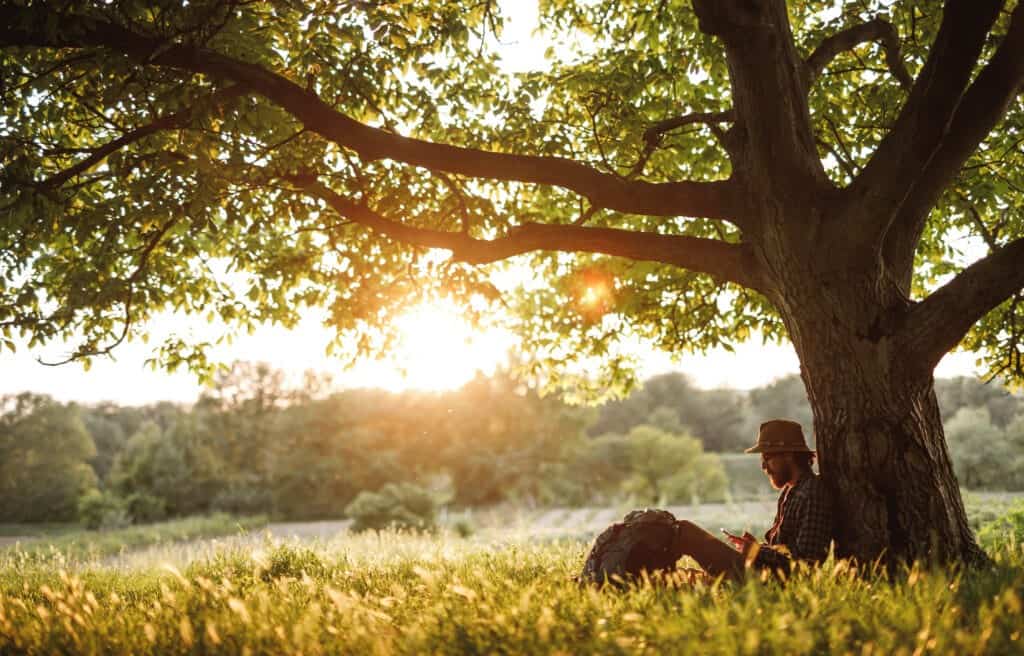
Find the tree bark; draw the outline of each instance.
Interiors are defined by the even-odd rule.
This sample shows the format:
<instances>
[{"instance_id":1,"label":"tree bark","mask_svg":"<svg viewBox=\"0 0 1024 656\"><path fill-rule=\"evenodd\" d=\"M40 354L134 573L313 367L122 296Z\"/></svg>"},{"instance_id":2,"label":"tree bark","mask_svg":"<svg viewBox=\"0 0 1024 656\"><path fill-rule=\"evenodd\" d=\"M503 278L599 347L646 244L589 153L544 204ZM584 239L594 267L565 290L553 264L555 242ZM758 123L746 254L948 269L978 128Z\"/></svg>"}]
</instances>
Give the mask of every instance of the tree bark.
<instances>
[{"instance_id":1,"label":"tree bark","mask_svg":"<svg viewBox=\"0 0 1024 656\"><path fill-rule=\"evenodd\" d=\"M820 470L832 488L837 502L836 540L838 554L870 562L882 556L892 563L920 560L931 562L976 562L984 558L969 529L957 481L946 446L932 378L894 381L840 355L843 350L833 340L828 352L818 353L815 346L802 345L802 374L814 414L814 426L820 457Z\"/></svg>"}]
</instances>

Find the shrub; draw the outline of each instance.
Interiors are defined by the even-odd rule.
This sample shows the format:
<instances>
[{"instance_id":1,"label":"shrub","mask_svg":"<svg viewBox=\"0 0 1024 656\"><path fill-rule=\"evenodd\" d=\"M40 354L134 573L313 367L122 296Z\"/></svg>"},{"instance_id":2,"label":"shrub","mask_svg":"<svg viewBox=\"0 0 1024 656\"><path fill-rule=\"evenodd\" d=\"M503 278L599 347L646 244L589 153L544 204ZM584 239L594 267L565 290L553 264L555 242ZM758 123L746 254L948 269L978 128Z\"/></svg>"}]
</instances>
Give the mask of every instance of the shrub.
<instances>
[{"instance_id":1,"label":"shrub","mask_svg":"<svg viewBox=\"0 0 1024 656\"><path fill-rule=\"evenodd\" d=\"M622 490L642 503L693 503L702 498L709 500L723 500L728 486L726 475L717 455L705 453L700 441L686 434L670 434L650 425L640 425L633 428L626 437L629 451L630 476L622 483Z\"/></svg>"},{"instance_id":2,"label":"shrub","mask_svg":"<svg viewBox=\"0 0 1024 656\"><path fill-rule=\"evenodd\" d=\"M346 508L344 514L354 520L351 529L357 532L371 529L400 528L424 531L433 530L436 526L437 502L429 492L420 486L408 483L386 484L377 492L362 491Z\"/></svg>"},{"instance_id":3,"label":"shrub","mask_svg":"<svg viewBox=\"0 0 1024 656\"><path fill-rule=\"evenodd\" d=\"M325 564L317 553L311 549L295 545L280 545L273 549L269 555L266 569L261 572L261 580L270 581L285 577L296 578L301 578L303 573L316 578L323 577L327 569Z\"/></svg>"},{"instance_id":4,"label":"shrub","mask_svg":"<svg viewBox=\"0 0 1024 656\"><path fill-rule=\"evenodd\" d=\"M469 538L475 531L474 524L467 518L463 517L456 520L451 526L456 535L462 538Z\"/></svg>"},{"instance_id":5,"label":"shrub","mask_svg":"<svg viewBox=\"0 0 1024 656\"><path fill-rule=\"evenodd\" d=\"M755 498L774 498L779 493L772 488L761 468L760 458L755 454L737 453L739 454L720 454L719 459L725 471L729 486L731 496L736 500Z\"/></svg>"},{"instance_id":6,"label":"shrub","mask_svg":"<svg viewBox=\"0 0 1024 656\"><path fill-rule=\"evenodd\" d=\"M978 538L983 547L990 548L1006 545L1016 545L1024 543L1024 502L1017 502L1004 515L983 525L978 534Z\"/></svg>"},{"instance_id":7,"label":"shrub","mask_svg":"<svg viewBox=\"0 0 1024 656\"><path fill-rule=\"evenodd\" d=\"M110 492L91 489L78 500L78 516L86 528L92 530L121 528L131 523L131 517L125 500Z\"/></svg>"},{"instance_id":8,"label":"shrub","mask_svg":"<svg viewBox=\"0 0 1024 656\"><path fill-rule=\"evenodd\" d=\"M232 485L219 492L213 499L211 506L215 510L238 515L253 515L267 512L273 505L273 496L270 490L255 484L242 484L240 485Z\"/></svg>"},{"instance_id":9,"label":"shrub","mask_svg":"<svg viewBox=\"0 0 1024 656\"><path fill-rule=\"evenodd\" d=\"M161 521L167 518L166 505L165 500L143 492L130 494L126 499L127 509L134 523L152 523Z\"/></svg>"}]
</instances>

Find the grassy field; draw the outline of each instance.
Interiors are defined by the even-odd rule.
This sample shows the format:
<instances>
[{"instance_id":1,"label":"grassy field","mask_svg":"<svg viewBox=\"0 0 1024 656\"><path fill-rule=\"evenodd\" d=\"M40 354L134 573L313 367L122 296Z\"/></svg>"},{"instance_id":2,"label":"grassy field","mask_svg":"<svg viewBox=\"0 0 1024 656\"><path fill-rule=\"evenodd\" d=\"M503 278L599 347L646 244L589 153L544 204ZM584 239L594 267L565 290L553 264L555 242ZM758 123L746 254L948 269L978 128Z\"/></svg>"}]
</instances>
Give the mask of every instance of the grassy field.
<instances>
[{"instance_id":1,"label":"grassy field","mask_svg":"<svg viewBox=\"0 0 1024 656\"><path fill-rule=\"evenodd\" d=\"M221 513L208 516L183 518L150 525L132 526L121 529L105 531L87 531L80 529L71 529L72 525L57 525L53 529L49 525L33 534L30 525L20 525L20 531L8 524L10 532L29 536L31 540L13 545L5 545L8 552L18 551L31 558L72 562L91 562L145 548L170 545L207 538L230 536L261 529L267 525L267 517L236 517Z\"/></svg>"},{"instance_id":2,"label":"grassy field","mask_svg":"<svg viewBox=\"0 0 1024 656\"><path fill-rule=\"evenodd\" d=\"M45 523L23 524L0 523L0 538L7 539L11 539L28 537L33 538L62 535L82 531L81 526L75 523Z\"/></svg>"},{"instance_id":3,"label":"grassy field","mask_svg":"<svg viewBox=\"0 0 1024 656\"><path fill-rule=\"evenodd\" d=\"M572 581L588 547L587 539L547 536L507 527L483 527L467 539L446 531L434 536L396 533L341 535L324 542L277 541L268 535L246 535L210 548L172 551L144 550L103 558L99 549L19 549L0 552L0 654L402 653L613 653L774 654L778 653L921 654L1024 654L1024 549L1011 537L989 545L996 567L980 572L908 571L890 580L878 573L857 574L844 563L831 562L814 572L801 572L785 586L771 580L673 589L643 584L622 593L578 588ZM169 533L163 526L150 533Z\"/></svg>"}]
</instances>

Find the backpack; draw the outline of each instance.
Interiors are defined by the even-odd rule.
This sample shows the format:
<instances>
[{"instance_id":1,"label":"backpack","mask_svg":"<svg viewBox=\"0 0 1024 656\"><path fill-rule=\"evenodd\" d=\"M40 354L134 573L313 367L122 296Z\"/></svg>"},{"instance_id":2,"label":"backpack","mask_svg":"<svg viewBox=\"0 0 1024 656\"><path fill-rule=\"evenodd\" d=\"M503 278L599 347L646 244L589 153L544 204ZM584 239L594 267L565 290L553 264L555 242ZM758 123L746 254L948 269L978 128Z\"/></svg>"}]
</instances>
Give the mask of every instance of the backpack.
<instances>
[{"instance_id":1,"label":"backpack","mask_svg":"<svg viewBox=\"0 0 1024 656\"><path fill-rule=\"evenodd\" d=\"M577 579L581 583L605 583L624 584L646 572L673 572L682 553L677 542L677 521L673 514L665 510L645 509L630 511L621 522L613 524L598 535L584 563L582 573Z\"/></svg>"}]
</instances>

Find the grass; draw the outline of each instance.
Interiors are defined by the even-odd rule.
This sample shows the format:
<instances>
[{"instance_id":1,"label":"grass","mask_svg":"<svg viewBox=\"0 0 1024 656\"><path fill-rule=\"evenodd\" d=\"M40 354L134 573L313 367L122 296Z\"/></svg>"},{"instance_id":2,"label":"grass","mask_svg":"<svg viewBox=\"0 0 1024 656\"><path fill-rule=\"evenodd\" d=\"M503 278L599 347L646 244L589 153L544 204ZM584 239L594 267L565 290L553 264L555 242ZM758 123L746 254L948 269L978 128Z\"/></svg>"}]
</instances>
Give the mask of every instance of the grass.
<instances>
[{"instance_id":1,"label":"grass","mask_svg":"<svg viewBox=\"0 0 1024 656\"><path fill-rule=\"evenodd\" d=\"M128 571L77 561L51 561L17 551L0 556L0 653L43 654L365 653L369 654L486 653L879 654L1005 654L1024 653L1022 602L1024 598L1024 550L1012 541L993 552L997 564L992 570L959 574L913 569L891 580L877 573L859 576L844 563L831 562L818 570L801 572L787 584L753 581L740 585L699 586L679 590L644 584L620 593L579 588L569 580L581 564L588 543L574 539L539 543L522 536L498 544L490 540L387 532L347 536L314 547L254 538L180 567L150 562Z\"/></svg>"},{"instance_id":2,"label":"grass","mask_svg":"<svg viewBox=\"0 0 1024 656\"><path fill-rule=\"evenodd\" d=\"M1003 492L986 492L961 490L963 500L971 528L976 531L984 525L1004 515L1010 510L1024 502L1024 494Z\"/></svg>"},{"instance_id":3,"label":"grass","mask_svg":"<svg viewBox=\"0 0 1024 656\"><path fill-rule=\"evenodd\" d=\"M44 533L36 540L8 548L8 552L18 551L29 556L57 555L65 559L85 561L110 557L135 549L199 539L235 535L242 531L256 530L266 525L267 519L261 516L251 517L237 517L222 513L212 515L192 517L145 525L133 526L121 529L101 531L87 531L81 530Z\"/></svg>"},{"instance_id":4,"label":"grass","mask_svg":"<svg viewBox=\"0 0 1024 656\"><path fill-rule=\"evenodd\" d=\"M49 522L45 523L0 523L0 538L21 538L25 537L36 538L61 535L81 531L82 527L78 524L73 522L66 523Z\"/></svg>"}]
</instances>

